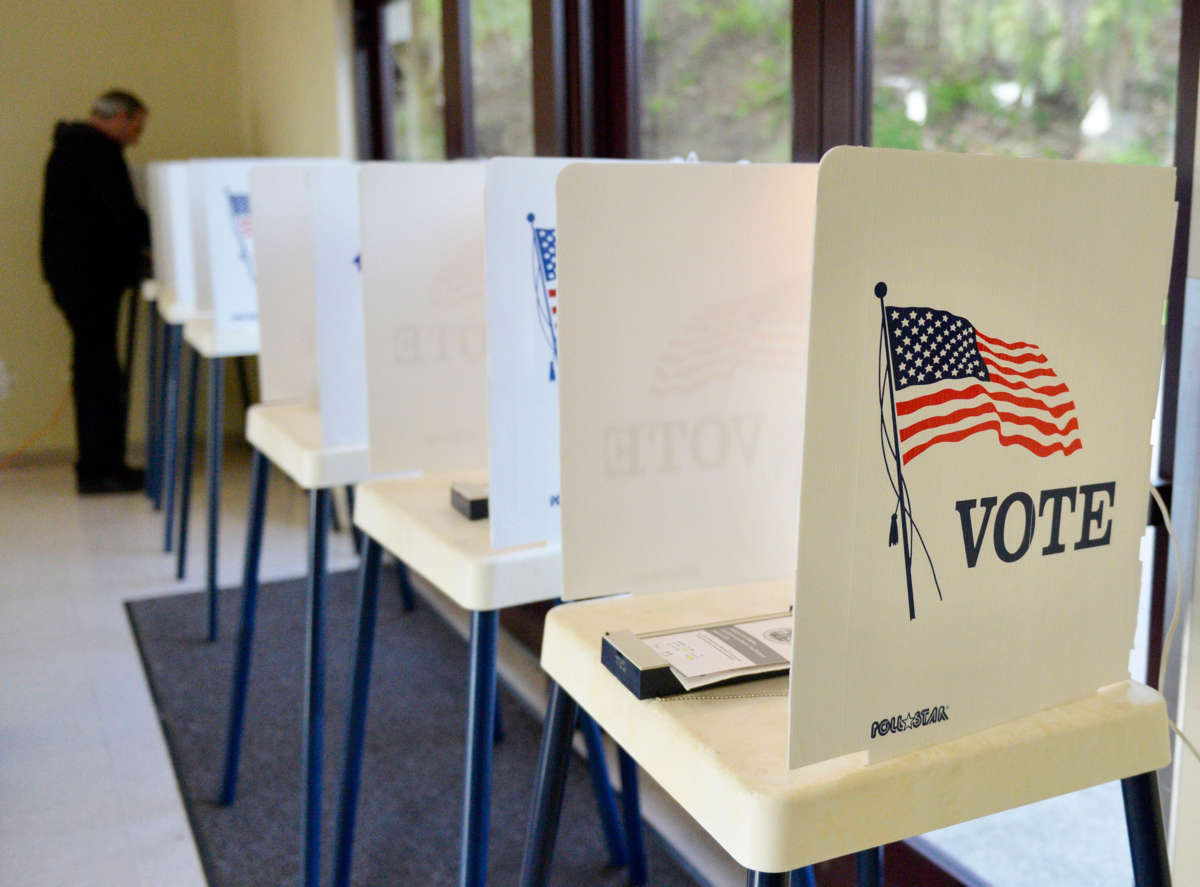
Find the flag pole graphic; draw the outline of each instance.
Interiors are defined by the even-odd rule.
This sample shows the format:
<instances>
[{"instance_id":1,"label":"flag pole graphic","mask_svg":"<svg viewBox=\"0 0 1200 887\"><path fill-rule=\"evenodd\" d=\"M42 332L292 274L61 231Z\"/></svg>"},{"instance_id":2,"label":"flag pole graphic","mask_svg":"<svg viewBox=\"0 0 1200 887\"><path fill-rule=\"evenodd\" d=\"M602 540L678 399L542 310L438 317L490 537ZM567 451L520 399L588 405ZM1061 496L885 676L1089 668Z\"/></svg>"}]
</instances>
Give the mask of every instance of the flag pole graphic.
<instances>
[{"instance_id":1,"label":"flag pole graphic","mask_svg":"<svg viewBox=\"0 0 1200 887\"><path fill-rule=\"evenodd\" d=\"M885 282L878 282L873 291L879 301L881 312L881 322L887 356L887 383L890 399L890 413L892 429L893 454L896 470L896 482L906 576L909 613L910 620L915 619L915 607L912 574L912 555L910 541L908 509L906 499L906 489L902 474L902 461L896 412L893 361L893 348L887 321L884 300L887 293L887 286Z\"/></svg>"},{"instance_id":2,"label":"flag pole graphic","mask_svg":"<svg viewBox=\"0 0 1200 887\"><path fill-rule=\"evenodd\" d=\"M549 367L549 381L554 382L556 378L555 364L557 357L557 334L554 328L554 312L549 300L549 285L546 278L545 262L542 253L542 245L539 241L538 230L535 224L535 213L529 212L526 217L530 224L533 241L533 257L535 280L535 285L538 289L540 298L539 311L544 327L544 333L552 352L552 356Z\"/></svg>"}]
</instances>

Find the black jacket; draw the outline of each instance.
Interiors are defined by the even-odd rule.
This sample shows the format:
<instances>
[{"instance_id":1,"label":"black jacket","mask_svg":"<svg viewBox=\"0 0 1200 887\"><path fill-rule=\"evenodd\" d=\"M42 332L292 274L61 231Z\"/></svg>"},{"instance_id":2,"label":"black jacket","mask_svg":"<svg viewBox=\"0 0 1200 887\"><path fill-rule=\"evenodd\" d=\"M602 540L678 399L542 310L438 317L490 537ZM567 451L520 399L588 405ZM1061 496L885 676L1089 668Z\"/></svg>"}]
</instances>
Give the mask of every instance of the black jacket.
<instances>
[{"instance_id":1,"label":"black jacket","mask_svg":"<svg viewBox=\"0 0 1200 887\"><path fill-rule=\"evenodd\" d=\"M42 223L41 255L43 274L57 294L80 288L122 288L136 281L142 252L149 244L149 219L136 199L120 144L87 123L59 123L54 130L54 146L46 165Z\"/></svg>"}]
</instances>

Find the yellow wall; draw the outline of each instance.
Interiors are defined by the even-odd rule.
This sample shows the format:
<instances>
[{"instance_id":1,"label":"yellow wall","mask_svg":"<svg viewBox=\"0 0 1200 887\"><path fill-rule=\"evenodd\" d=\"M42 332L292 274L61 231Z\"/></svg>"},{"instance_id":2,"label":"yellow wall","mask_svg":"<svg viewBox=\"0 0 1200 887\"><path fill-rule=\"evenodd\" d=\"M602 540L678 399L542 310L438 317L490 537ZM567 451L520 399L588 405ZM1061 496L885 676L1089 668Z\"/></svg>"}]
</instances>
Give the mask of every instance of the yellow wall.
<instances>
[{"instance_id":1,"label":"yellow wall","mask_svg":"<svg viewBox=\"0 0 1200 887\"><path fill-rule=\"evenodd\" d=\"M245 84L243 112L252 154L267 156L329 156L354 157L352 62L352 29L349 0L238 0L237 13L241 69Z\"/></svg>"},{"instance_id":2,"label":"yellow wall","mask_svg":"<svg viewBox=\"0 0 1200 887\"><path fill-rule=\"evenodd\" d=\"M126 153L131 165L172 158L230 155L354 156L350 0L107 0L102 4L63 0L0 0L0 105L5 111L0 143L0 458L42 428L68 384L69 334L39 274L38 244L42 173L55 121L84 118L94 96L111 87L129 88L147 101L152 117L140 145ZM69 408L63 420L29 452L35 454L74 453L73 418ZM135 445L144 438L144 361L136 362L129 437Z\"/></svg>"},{"instance_id":3,"label":"yellow wall","mask_svg":"<svg viewBox=\"0 0 1200 887\"><path fill-rule=\"evenodd\" d=\"M37 264L42 173L56 120L85 118L93 97L111 87L129 88L143 98L152 113L142 143L127 154L131 162L196 155L238 154L246 151L235 33L235 0L108 0L104 3L82 3L71 0L0 0L0 107L5 109L0 131L0 357L12 383L8 398L0 400L0 453L6 453L43 426L68 384L69 337L65 323L53 305ZM69 409L66 417L34 450L73 452L73 418ZM135 441L143 436L140 388L135 391L130 433Z\"/></svg>"}]
</instances>

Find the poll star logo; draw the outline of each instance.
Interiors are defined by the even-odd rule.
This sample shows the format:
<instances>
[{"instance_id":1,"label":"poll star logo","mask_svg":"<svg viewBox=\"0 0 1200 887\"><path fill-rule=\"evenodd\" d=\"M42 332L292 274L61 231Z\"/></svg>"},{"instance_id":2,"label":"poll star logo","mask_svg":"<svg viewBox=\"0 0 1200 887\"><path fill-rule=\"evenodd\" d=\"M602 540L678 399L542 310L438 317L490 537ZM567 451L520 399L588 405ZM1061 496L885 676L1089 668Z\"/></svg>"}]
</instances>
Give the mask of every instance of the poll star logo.
<instances>
[{"instance_id":1,"label":"poll star logo","mask_svg":"<svg viewBox=\"0 0 1200 887\"><path fill-rule=\"evenodd\" d=\"M245 268L252 283L255 279L255 272L253 252L253 227L250 209L250 199L248 194L236 192L226 188L225 193L228 203L231 224L238 250L238 258Z\"/></svg>"},{"instance_id":2,"label":"poll star logo","mask_svg":"<svg viewBox=\"0 0 1200 887\"><path fill-rule=\"evenodd\" d=\"M1069 456L1083 448L1075 405L1067 385L1058 376L1036 343L1003 339L984 334L965 318L937 308L885 306L887 287L882 281L874 287L881 309L878 368L881 448L888 479L896 498L889 533L889 547L903 541L909 617L915 619L912 565L915 543L921 545L940 601L942 594L931 556L914 516L902 468L931 448L958 443L976 435L991 432L999 445L1021 447L1035 457ZM973 534L970 522L973 499L955 503L962 520L968 568L976 564L987 522L996 498L983 499L986 512L978 535ZM1028 548L1028 539L1014 552L1005 546L1004 520L1013 506L1033 499L1023 492L1007 498L995 525L997 553L1005 563L1018 559ZM1056 499L1053 521L1055 541L1044 553L1063 550L1056 546L1062 498ZM1032 508L1026 514L1026 535L1032 539Z\"/></svg>"},{"instance_id":3,"label":"poll star logo","mask_svg":"<svg viewBox=\"0 0 1200 887\"><path fill-rule=\"evenodd\" d=\"M556 228L536 228L534 213L530 212L525 216L531 227L533 241L532 264L533 291L539 324L550 352L549 381L554 382L557 377L558 335L557 270Z\"/></svg>"}]
</instances>

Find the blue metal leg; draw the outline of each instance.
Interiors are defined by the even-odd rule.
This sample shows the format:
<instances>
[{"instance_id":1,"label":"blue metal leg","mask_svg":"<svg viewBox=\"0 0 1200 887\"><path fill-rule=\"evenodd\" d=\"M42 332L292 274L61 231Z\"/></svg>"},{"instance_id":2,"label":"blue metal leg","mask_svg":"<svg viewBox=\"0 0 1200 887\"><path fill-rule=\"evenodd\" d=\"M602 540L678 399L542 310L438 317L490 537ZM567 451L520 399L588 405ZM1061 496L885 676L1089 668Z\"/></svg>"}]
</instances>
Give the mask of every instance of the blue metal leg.
<instances>
[{"instance_id":1,"label":"blue metal leg","mask_svg":"<svg viewBox=\"0 0 1200 887\"><path fill-rule=\"evenodd\" d=\"M555 682L551 682L525 845L519 887L543 887L547 884L563 801L572 740L578 707L574 700Z\"/></svg>"},{"instance_id":2,"label":"blue metal leg","mask_svg":"<svg viewBox=\"0 0 1200 887\"><path fill-rule=\"evenodd\" d=\"M856 854L857 887L882 887L883 881L883 851L881 847L861 851Z\"/></svg>"},{"instance_id":3,"label":"blue metal leg","mask_svg":"<svg viewBox=\"0 0 1200 887\"><path fill-rule=\"evenodd\" d=\"M178 437L179 385L182 341L182 326L178 324L168 324L166 330L166 349L167 371L165 389L165 407L163 427L163 508L165 520L164 539L164 552L172 551L173 538L174 502Z\"/></svg>"},{"instance_id":4,"label":"blue metal leg","mask_svg":"<svg viewBox=\"0 0 1200 887\"><path fill-rule=\"evenodd\" d=\"M1158 778L1154 771L1121 780L1122 789L1135 883L1135 887L1170 887L1171 882L1158 788Z\"/></svg>"},{"instance_id":5,"label":"blue metal leg","mask_svg":"<svg viewBox=\"0 0 1200 887\"><path fill-rule=\"evenodd\" d=\"M182 462L182 475L180 488L179 529L177 558L176 579L183 579L186 574L186 563L188 547L188 534L190 521L191 493L195 444L195 432L197 405L198 381L200 370L200 354L192 348L190 352L188 390L185 415L184 450Z\"/></svg>"},{"instance_id":6,"label":"blue metal leg","mask_svg":"<svg viewBox=\"0 0 1200 887\"><path fill-rule=\"evenodd\" d=\"M209 378L208 393L209 415L207 438L207 465L206 472L208 505L207 550L208 640L213 643L218 636L217 575L220 499L220 481L223 451L224 375L224 359L212 358L209 362Z\"/></svg>"},{"instance_id":7,"label":"blue metal leg","mask_svg":"<svg viewBox=\"0 0 1200 887\"><path fill-rule=\"evenodd\" d=\"M497 639L499 611L473 611L471 616L470 663L468 696L467 739L462 837L459 887L482 887L486 884L492 755L494 747Z\"/></svg>"},{"instance_id":8,"label":"blue metal leg","mask_svg":"<svg viewBox=\"0 0 1200 887\"><path fill-rule=\"evenodd\" d=\"M494 745L501 745L505 740L506 736L502 706L499 697L497 696L495 707L495 713L493 729L493 741Z\"/></svg>"},{"instance_id":9,"label":"blue metal leg","mask_svg":"<svg viewBox=\"0 0 1200 887\"><path fill-rule=\"evenodd\" d=\"M355 498L353 485L345 485L345 490L350 518L350 527L355 550L361 553L363 551L364 539L364 534L354 523L353 517Z\"/></svg>"},{"instance_id":10,"label":"blue metal leg","mask_svg":"<svg viewBox=\"0 0 1200 887\"><path fill-rule=\"evenodd\" d=\"M747 870L746 887L788 887L789 874L785 873L766 873Z\"/></svg>"},{"instance_id":11,"label":"blue metal leg","mask_svg":"<svg viewBox=\"0 0 1200 887\"><path fill-rule=\"evenodd\" d=\"M353 841L359 791L373 649L375 633L381 553L379 542L364 534L359 596L359 614L351 698L349 708L344 762L337 822L333 881L334 887L349 887L352 861Z\"/></svg>"},{"instance_id":12,"label":"blue metal leg","mask_svg":"<svg viewBox=\"0 0 1200 887\"><path fill-rule=\"evenodd\" d=\"M415 596L411 584L407 567L403 561L397 559L397 575L402 602L404 611L409 612L415 610Z\"/></svg>"},{"instance_id":13,"label":"blue metal leg","mask_svg":"<svg viewBox=\"0 0 1200 887\"><path fill-rule=\"evenodd\" d=\"M169 340L172 325L163 319L161 326L161 334L159 340L157 378L158 376L156 429L157 433L157 486L155 508L161 509L165 493L165 479L166 465L165 458L166 436L166 422L168 398L168 388Z\"/></svg>"},{"instance_id":14,"label":"blue metal leg","mask_svg":"<svg viewBox=\"0 0 1200 887\"><path fill-rule=\"evenodd\" d=\"M303 799L302 843L303 847L303 887L318 887L320 873L321 801L323 751L325 654L325 618L327 571L327 543L331 511L331 491L327 489L310 490L309 571L306 676L306 690L304 706Z\"/></svg>"},{"instance_id":15,"label":"blue metal leg","mask_svg":"<svg viewBox=\"0 0 1200 887\"><path fill-rule=\"evenodd\" d=\"M793 870L790 876L790 887L817 887L814 870L812 866L808 866L804 868Z\"/></svg>"},{"instance_id":16,"label":"blue metal leg","mask_svg":"<svg viewBox=\"0 0 1200 887\"><path fill-rule=\"evenodd\" d=\"M159 348L161 322L156 306L151 306L149 326L147 357L146 442L146 495L150 498L156 510L159 506L159 479L160 407Z\"/></svg>"},{"instance_id":17,"label":"blue metal leg","mask_svg":"<svg viewBox=\"0 0 1200 887\"><path fill-rule=\"evenodd\" d=\"M601 732L593 719L581 708L578 713L578 725L583 735L587 749L589 770L601 822L609 852L610 866L619 867L626 865L626 851L619 821L616 799L609 776Z\"/></svg>"},{"instance_id":18,"label":"blue metal leg","mask_svg":"<svg viewBox=\"0 0 1200 887\"><path fill-rule=\"evenodd\" d=\"M618 748L618 758L622 789L622 800L624 827L628 860L628 883L635 886L646 884L646 863L638 784L637 763L622 749Z\"/></svg>"},{"instance_id":19,"label":"blue metal leg","mask_svg":"<svg viewBox=\"0 0 1200 887\"><path fill-rule=\"evenodd\" d=\"M258 576L269 475L269 462L262 453L254 450L251 475L251 494L244 560L242 604L229 717L222 784L218 800L221 805L231 805L235 796L251 654L254 631L258 588Z\"/></svg>"}]
</instances>

